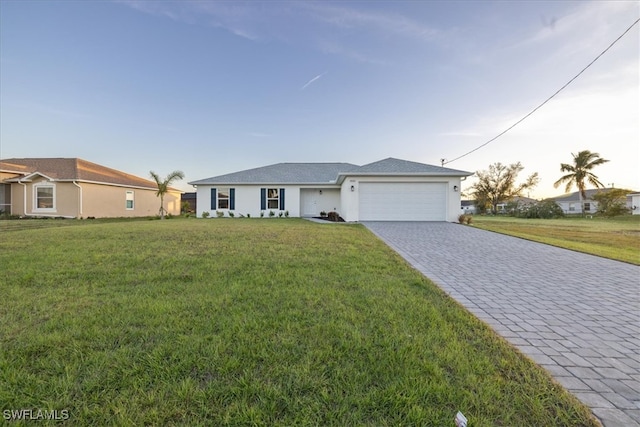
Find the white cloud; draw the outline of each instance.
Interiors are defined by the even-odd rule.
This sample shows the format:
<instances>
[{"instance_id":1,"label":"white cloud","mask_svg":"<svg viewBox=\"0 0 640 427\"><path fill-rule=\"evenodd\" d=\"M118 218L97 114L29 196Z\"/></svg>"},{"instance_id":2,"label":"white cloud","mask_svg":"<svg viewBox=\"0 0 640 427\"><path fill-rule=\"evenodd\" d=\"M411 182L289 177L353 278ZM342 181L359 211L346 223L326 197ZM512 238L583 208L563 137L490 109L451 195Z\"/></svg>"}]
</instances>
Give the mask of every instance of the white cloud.
<instances>
[{"instance_id":1,"label":"white cloud","mask_svg":"<svg viewBox=\"0 0 640 427\"><path fill-rule=\"evenodd\" d=\"M246 135L257 138L266 138L271 136L270 134L259 132L250 132Z\"/></svg>"},{"instance_id":2,"label":"white cloud","mask_svg":"<svg viewBox=\"0 0 640 427\"><path fill-rule=\"evenodd\" d=\"M544 25L535 32L527 37L514 43L510 48L516 50L527 50L532 46L545 44L554 46L553 52L555 57L563 57L584 51L591 52L595 46L599 46L603 49L618 36L638 17L640 3L634 2L577 2L575 8L567 12L565 16L555 17L554 25Z\"/></svg>"},{"instance_id":3,"label":"white cloud","mask_svg":"<svg viewBox=\"0 0 640 427\"><path fill-rule=\"evenodd\" d=\"M299 6L313 12L315 18L335 27L354 29L366 29L385 34L395 34L416 39L430 41L436 38L440 33L437 29L420 23L397 13L385 13L370 11L358 10L324 2L314 2L312 3L298 3Z\"/></svg>"},{"instance_id":4,"label":"white cloud","mask_svg":"<svg viewBox=\"0 0 640 427\"><path fill-rule=\"evenodd\" d=\"M371 45L372 40L386 40L390 37L421 42L431 42L440 37L442 32L434 28L397 13L389 13L338 6L324 2L245 2L241 1L229 2L206 1L156 2L135 0L118 0L122 4L141 12L190 24L198 23L223 29L237 36L253 41L262 41L277 40L288 44L305 45L325 53L341 56L361 62L380 64L386 63L369 49L365 50L363 44ZM346 30L355 37L347 39L339 37Z\"/></svg>"},{"instance_id":5,"label":"white cloud","mask_svg":"<svg viewBox=\"0 0 640 427\"><path fill-rule=\"evenodd\" d=\"M316 76L311 79L301 87L301 90L303 90L313 83L315 82L326 74L326 72Z\"/></svg>"}]
</instances>

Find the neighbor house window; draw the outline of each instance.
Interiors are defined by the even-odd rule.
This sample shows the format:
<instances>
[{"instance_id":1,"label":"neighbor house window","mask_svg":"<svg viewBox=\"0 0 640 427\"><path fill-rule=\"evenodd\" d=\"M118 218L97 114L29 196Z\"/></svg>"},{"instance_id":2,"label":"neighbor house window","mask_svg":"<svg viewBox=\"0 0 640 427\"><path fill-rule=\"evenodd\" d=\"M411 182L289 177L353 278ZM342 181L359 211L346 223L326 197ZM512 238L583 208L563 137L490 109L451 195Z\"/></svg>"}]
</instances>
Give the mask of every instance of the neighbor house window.
<instances>
[{"instance_id":1,"label":"neighbor house window","mask_svg":"<svg viewBox=\"0 0 640 427\"><path fill-rule=\"evenodd\" d=\"M570 203L569 206L569 211L575 211L575 207L573 203Z\"/></svg>"},{"instance_id":2,"label":"neighbor house window","mask_svg":"<svg viewBox=\"0 0 640 427\"><path fill-rule=\"evenodd\" d=\"M36 210L47 210L51 211L55 210L55 189L54 185L48 184L44 185L34 185L34 205Z\"/></svg>"},{"instance_id":3,"label":"neighbor house window","mask_svg":"<svg viewBox=\"0 0 640 427\"><path fill-rule=\"evenodd\" d=\"M591 210L591 204L589 202L585 202L584 205L584 211L586 212Z\"/></svg>"},{"instance_id":4,"label":"neighbor house window","mask_svg":"<svg viewBox=\"0 0 640 427\"><path fill-rule=\"evenodd\" d=\"M132 191L126 191L126 210L134 210L134 192Z\"/></svg>"}]
</instances>

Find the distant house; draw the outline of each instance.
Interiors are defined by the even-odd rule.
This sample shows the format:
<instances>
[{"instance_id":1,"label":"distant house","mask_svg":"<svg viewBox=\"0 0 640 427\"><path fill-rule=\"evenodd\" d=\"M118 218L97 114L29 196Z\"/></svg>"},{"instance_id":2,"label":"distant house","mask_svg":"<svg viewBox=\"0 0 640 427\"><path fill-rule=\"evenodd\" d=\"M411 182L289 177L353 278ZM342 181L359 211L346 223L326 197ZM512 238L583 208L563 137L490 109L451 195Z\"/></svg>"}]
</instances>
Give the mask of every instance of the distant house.
<instances>
[{"instance_id":1,"label":"distant house","mask_svg":"<svg viewBox=\"0 0 640 427\"><path fill-rule=\"evenodd\" d=\"M554 201L561 207L565 214L579 214L583 213L582 209L582 205L584 205L584 214L595 214L598 209L598 203L593 198L594 195L600 192L607 192L611 190L611 188L601 188L599 189L590 189L586 190L586 197L581 204L579 191L548 199ZM632 202L630 197L627 197L627 201L626 204L628 208L632 209Z\"/></svg>"},{"instance_id":2,"label":"distant house","mask_svg":"<svg viewBox=\"0 0 640 427\"><path fill-rule=\"evenodd\" d=\"M461 200L461 213L464 214L475 214L476 212L475 200Z\"/></svg>"},{"instance_id":3,"label":"distant house","mask_svg":"<svg viewBox=\"0 0 640 427\"><path fill-rule=\"evenodd\" d=\"M0 210L18 216L78 218L83 217L125 217L150 216L158 214L161 203L155 193L157 189L155 182L77 158L13 158L0 160ZM169 214L180 214L180 191L172 189L164 196L165 208Z\"/></svg>"},{"instance_id":4,"label":"distant house","mask_svg":"<svg viewBox=\"0 0 640 427\"><path fill-rule=\"evenodd\" d=\"M321 212L335 211L347 221L457 221L460 207L460 193L461 179L473 173L393 158L389 158L362 166L346 163L280 163L189 182L197 188L198 216L205 212L214 217L216 212L226 213L232 211L253 216L263 214L286 212L293 217L307 217L320 216Z\"/></svg>"},{"instance_id":5,"label":"distant house","mask_svg":"<svg viewBox=\"0 0 640 427\"><path fill-rule=\"evenodd\" d=\"M627 198L630 199L629 204L633 215L640 215L640 192L635 192L628 195Z\"/></svg>"}]
</instances>

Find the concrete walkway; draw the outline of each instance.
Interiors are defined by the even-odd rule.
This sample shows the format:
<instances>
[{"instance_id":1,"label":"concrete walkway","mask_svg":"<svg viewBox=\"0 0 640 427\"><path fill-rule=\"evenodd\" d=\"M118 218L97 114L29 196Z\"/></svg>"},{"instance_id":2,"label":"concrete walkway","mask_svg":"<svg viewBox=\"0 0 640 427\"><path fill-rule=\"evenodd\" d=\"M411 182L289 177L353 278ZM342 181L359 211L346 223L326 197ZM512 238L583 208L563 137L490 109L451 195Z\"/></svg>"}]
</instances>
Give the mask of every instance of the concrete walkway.
<instances>
[{"instance_id":1,"label":"concrete walkway","mask_svg":"<svg viewBox=\"0 0 640 427\"><path fill-rule=\"evenodd\" d=\"M606 427L640 426L640 267L451 223L401 222L367 222L363 224L405 258L409 263L528 356L551 373L555 379L587 405Z\"/></svg>"}]
</instances>

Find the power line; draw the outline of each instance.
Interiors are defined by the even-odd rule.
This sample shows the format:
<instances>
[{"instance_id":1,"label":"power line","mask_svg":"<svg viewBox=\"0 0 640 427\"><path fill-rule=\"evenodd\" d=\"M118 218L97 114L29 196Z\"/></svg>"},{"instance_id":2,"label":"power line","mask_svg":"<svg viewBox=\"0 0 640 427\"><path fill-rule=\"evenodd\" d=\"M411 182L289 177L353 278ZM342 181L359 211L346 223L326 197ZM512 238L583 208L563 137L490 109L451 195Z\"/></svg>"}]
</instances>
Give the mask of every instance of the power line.
<instances>
[{"instance_id":1,"label":"power line","mask_svg":"<svg viewBox=\"0 0 640 427\"><path fill-rule=\"evenodd\" d=\"M575 80L611 48L635 26L640 21L640 17L625 30L625 31L594 59L577 74L559 89L544 101L523 117L509 127L508 128L489 140L470 151L466 152L466 153L451 160L441 159L442 166L460 159L482 148L505 134L530 116L543 106Z\"/></svg>"}]
</instances>

